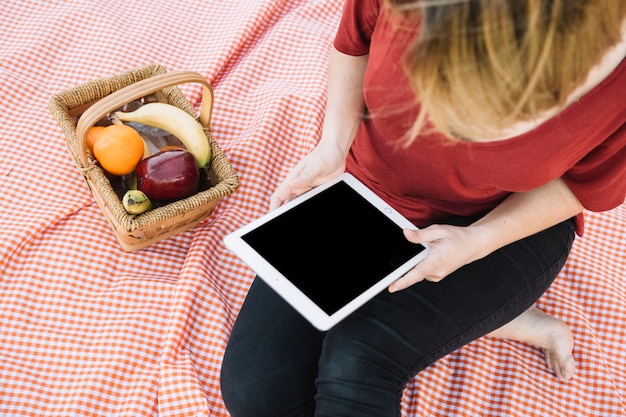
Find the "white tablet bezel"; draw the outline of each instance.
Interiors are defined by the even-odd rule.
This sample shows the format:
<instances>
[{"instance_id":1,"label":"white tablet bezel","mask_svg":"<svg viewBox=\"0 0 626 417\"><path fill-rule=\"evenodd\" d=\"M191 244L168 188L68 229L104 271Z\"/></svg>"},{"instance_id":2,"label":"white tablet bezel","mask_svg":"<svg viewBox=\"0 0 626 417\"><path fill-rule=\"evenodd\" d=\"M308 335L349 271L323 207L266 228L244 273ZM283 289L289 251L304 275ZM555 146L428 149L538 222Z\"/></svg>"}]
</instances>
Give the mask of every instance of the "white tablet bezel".
<instances>
[{"instance_id":1,"label":"white tablet bezel","mask_svg":"<svg viewBox=\"0 0 626 417\"><path fill-rule=\"evenodd\" d=\"M316 187L246 225L225 236L224 242L227 247L257 273L259 277L263 280L289 303L294 308L320 330L328 330L407 272L425 257L430 249L429 244L423 244L424 249L389 275L380 280L359 295L330 316L326 313L249 245L241 238L246 234L285 212L320 193L338 182L342 181L355 190L381 212L401 228L415 228L415 226L353 176L345 173L336 178Z\"/></svg>"}]
</instances>

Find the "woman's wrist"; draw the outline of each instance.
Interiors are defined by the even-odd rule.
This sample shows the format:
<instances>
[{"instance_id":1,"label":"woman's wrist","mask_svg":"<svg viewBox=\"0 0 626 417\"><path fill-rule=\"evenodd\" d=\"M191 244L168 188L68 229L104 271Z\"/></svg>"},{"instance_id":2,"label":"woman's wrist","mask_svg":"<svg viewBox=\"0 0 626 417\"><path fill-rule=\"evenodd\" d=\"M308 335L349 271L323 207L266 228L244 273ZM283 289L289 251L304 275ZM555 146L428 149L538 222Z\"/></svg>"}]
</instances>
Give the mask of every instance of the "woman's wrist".
<instances>
[{"instance_id":1,"label":"woman's wrist","mask_svg":"<svg viewBox=\"0 0 626 417\"><path fill-rule=\"evenodd\" d=\"M487 256L498 249L503 246L498 244L499 240L498 235L500 231L490 223L484 223L480 221L470 225L466 228L470 235L470 239L474 248L474 256L472 257L472 261L478 260Z\"/></svg>"}]
</instances>

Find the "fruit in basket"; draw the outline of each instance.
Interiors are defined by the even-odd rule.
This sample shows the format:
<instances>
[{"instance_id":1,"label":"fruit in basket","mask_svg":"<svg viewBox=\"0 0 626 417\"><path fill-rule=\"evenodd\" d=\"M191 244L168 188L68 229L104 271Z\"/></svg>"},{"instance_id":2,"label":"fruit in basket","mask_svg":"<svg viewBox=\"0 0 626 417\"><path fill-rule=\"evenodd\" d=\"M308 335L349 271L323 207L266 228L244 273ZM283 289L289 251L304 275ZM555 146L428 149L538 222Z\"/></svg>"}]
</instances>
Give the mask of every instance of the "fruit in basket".
<instances>
[{"instance_id":1,"label":"fruit in basket","mask_svg":"<svg viewBox=\"0 0 626 417\"><path fill-rule=\"evenodd\" d=\"M164 130L176 136L193 155L196 159L198 167L204 168L210 160L211 154L210 145L206 135L201 124L189 114L176 106L166 103L154 102L143 105L134 111L128 112L117 111L112 116L123 122L137 122Z\"/></svg>"},{"instance_id":2,"label":"fruit in basket","mask_svg":"<svg viewBox=\"0 0 626 417\"><path fill-rule=\"evenodd\" d=\"M124 207L126 211L130 214L140 214L146 212L152 208L152 203L150 199L146 195L146 194L139 190L128 190L124 195L122 201Z\"/></svg>"},{"instance_id":3,"label":"fruit in basket","mask_svg":"<svg viewBox=\"0 0 626 417\"><path fill-rule=\"evenodd\" d=\"M163 200L168 201L181 199L189 196L197 192L198 188L200 175L199 170L195 156L186 149L179 148L173 149L162 150L149 157L144 159L137 165L135 172L137 183L137 189L143 192L152 200Z\"/></svg>"},{"instance_id":4,"label":"fruit in basket","mask_svg":"<svg viewBox=\"0 0 626 417\"><path fill-rule=\"evenodd\" d=\"M96 140L99 136L102 131L105 127L103 126L92 126L92 127L88 129L86 137L86 144L88 148L91 152L93 155L93 146Z\"/></svg>"},{"instance_id":5,"label":"fruit in basket","mask_svg":"<svg viewBox=\"0 0 626 417\"><path fill-rule=\"evenodd\" d=\"M138 164L144 157L144 141L136 130L129 126L118 124L107 126L99 133L93 145L93 154L104 170L113 175L127 175L133 172Z\"/></svg>"}]
</instances>

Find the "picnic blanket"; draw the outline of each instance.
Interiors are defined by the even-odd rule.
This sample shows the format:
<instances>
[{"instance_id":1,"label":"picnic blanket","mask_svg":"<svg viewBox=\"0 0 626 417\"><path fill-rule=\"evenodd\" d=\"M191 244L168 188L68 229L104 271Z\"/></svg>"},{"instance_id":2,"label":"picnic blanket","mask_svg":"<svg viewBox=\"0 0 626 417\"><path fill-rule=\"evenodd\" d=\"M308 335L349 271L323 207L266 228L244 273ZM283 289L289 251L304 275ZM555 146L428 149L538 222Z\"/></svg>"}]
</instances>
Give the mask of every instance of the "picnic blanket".
<instances>
[{"instance_id":1,"label":"picnic blanket","mask_svg":"<svg viewBox=\"0 0 626 417\"><path fill-rule=\"evenodd\" d=\"M224 235L267 212L270 194L291 167L318 141L324 107L328 54L341 12L342 0L255 0L161 1L3 0L0 11L0 416L229 416L220 397L219 373L222 355L234 321L254 274L222 245ZM50 96L92 79L127 71L151 63L158 63L170 70L190 70L202 73L214 88L213 136L237 172L242 186L218 204L211 216L192 229L134 253L122 251L68 152L64 135L46 107ZM546 368L540 349L517 342L482 338L436 362L409 383L402 401L402 416L626 416L626 206L605 213L587 213L586 235L576 240L572 255L553 287L541 299L537 306L565 321L574 331L578 374L568 383L559 382ZM179 87L195 107L201 103L201 86L190 84Z\"/></svg>"}]
</instances>

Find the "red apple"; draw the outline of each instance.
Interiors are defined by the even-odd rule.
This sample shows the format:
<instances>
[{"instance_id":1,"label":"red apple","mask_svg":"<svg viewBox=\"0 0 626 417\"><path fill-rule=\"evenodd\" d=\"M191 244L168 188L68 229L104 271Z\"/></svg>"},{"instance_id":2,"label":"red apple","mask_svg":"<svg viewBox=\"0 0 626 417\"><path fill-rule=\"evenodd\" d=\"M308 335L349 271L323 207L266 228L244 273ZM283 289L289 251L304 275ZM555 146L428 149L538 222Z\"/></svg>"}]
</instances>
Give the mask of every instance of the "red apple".
<instances>
[{"instance_id":1,"label":"red apple","mask_svg":"<svg viewBox=\"0 0 626 417\"><path fill-rule=\"evenodd\" d=\"M196 160L193 154L186 150L181 148L172 148L160 151L153 155L142 160L135 169L135 173L137 180L137 188L144 193L152 200L178 200L189 196L197 192L199 181L199 171Z\"/></svg>"}]
</instances>

